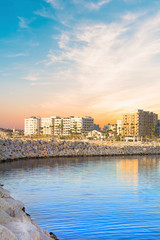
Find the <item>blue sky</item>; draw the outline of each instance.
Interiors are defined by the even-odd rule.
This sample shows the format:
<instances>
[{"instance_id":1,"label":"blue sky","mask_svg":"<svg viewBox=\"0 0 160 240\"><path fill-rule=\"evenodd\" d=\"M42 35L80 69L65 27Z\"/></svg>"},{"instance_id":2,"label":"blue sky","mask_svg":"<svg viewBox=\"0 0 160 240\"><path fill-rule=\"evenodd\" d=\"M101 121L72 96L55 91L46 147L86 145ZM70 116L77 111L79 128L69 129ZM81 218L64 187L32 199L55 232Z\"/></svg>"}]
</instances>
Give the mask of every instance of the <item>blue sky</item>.
<instances>
[{"instance_id":1,"label":"blue sky","mask_svg":"<svg viewBox=\"0 0 160 240\"><path fill-rule=\"evenodd\" d=\"M159 70L160 56L160 0L98 0L94 1L78 0L65 1L61 0L7 0L1 2L0 15L0 70L1 92L0 96L2 104L0 110L1 114L0 127L23 127L23 119L32 115L39 115L43 117L58 115L62 116L75 115L83 116L90 115L94 117L98 123L114 122L125 111L141 108L159 112L158 90L160 86L159 80L160 76Z\"/></svg>"}]
</instances>

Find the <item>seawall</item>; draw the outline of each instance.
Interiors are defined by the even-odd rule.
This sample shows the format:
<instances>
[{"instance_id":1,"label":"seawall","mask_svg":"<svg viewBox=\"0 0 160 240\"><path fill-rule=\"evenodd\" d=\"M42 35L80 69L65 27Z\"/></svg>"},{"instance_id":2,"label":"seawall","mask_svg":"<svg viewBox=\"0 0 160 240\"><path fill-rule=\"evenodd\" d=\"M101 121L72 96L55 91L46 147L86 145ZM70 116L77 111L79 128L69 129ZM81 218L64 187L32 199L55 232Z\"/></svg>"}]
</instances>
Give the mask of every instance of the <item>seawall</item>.
<instances>
[{"instance_id":1,"label":"seawall","mask_svg":"<svg viewBox=\"0 0 160 240\"><path fill-rule=\"evenodd\" d=\"M123 155L143 155L156 154L160 154L160 143L143 143L139 142L135 143L123 143L125 142L110 143L97 141L93 142L91 141L87 142L81 141L66 141L44 140L36 140L14 139L6 139L4 140L0 140L0 161L1 161L30 158L56 157L84 156L110 156L114 155L118 156Z\"/></svg>"}]
</instances>

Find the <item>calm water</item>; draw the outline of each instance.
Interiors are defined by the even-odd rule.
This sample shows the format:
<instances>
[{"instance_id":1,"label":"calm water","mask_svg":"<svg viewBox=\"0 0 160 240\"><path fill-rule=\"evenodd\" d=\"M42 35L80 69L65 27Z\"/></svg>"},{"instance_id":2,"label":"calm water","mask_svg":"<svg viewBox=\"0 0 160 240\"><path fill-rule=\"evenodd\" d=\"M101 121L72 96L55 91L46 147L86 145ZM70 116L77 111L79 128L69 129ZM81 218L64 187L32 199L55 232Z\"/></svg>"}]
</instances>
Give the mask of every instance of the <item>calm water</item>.
<instances>
[{"instance_id":1,"label":"calm water","mask_svg":"<svg viewBox=\"0 0 160 240\"><path fill-rule=\"evenodd\" d=\"M7 189L11 190L13 197L24 202L27 211L40 226L54 232L61 239L69 240L106 239L146 239L160 239L160 156L148 156L146 157L97 157L93 158L57 159L26 160L0 164L0 182L4 184Z\"/></svg>"}]
</instances>

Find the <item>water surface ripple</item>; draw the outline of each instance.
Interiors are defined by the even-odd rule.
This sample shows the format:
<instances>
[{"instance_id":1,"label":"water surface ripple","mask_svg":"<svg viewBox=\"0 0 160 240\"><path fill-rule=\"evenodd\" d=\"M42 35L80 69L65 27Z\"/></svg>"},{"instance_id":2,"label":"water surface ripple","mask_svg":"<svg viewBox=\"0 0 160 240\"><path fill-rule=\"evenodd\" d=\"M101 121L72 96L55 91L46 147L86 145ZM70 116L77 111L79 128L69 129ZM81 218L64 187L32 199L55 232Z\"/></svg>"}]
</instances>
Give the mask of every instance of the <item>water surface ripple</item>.
<instances>
[{"instance_id":1,"label":"water surface ripple","mask_svg":"<svg viewBox=\"0 0 160 240\"><path fill-rule=\"evenodd\" d=\"M105 240L146 239L150 240L155 239L160 239L160 156L133 156L131 157L102 157L45 159L33 160L22 160L0 164L0 182L4 184L5 188L10 190L13 197L22 201L26 205L26 210L40 226L54 232L58 236L60 240L75 240L100 239Z\"/></svg>"}]
</instances>

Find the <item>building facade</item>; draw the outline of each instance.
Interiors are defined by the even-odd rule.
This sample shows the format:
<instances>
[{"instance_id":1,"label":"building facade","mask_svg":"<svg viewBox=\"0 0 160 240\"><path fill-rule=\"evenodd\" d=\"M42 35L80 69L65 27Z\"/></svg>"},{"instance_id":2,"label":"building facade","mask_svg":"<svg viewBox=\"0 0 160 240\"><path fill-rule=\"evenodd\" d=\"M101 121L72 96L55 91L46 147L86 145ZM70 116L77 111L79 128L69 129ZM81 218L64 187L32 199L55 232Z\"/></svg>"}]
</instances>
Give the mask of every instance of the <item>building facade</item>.
<instances>
[{"instance_id":1,"label":"building facade","mask_svg":"<svg viewBox=\"0 0 160 240\"><path fill-rule=\"evenodd\" d=\"M64 137L66 135L75 134L75 133L77 134L86 133L93 130L94 128L94 119L90 117L78 117L70 116L72 117L64 118L63 119L63 125L62 123L63 129L63 133Z\"/></svg>"},{"instance_id":2,"label":"building facade","mask_svg":"<svg viewBox=\"0 0 160 240\"><path fill-rule=\"evenodd\" d=\"M41 133L45 135L53 135L58 136L62 135L62 119L60 117L56 116L53 116L49 118L42 118L41 121Z\"/></svg>"},{"instance_id":3,"label":"building facade","mask_svg":"<svg viewBox=\"0 0 160 240\"><path fill-rule=\"evenodd\" d=\"M32 117L25 119L24 135L26 136L29 135L40 135L40 126L41 118L39 117L32 116Z\"/></svg>"},{"instance_id":4,"label":"building facade","mask_svg":"<svg viewBox=\"0 0 160 240\"><path fill-rule=\"evenodd\" d=\"M121 135L122 133L122 120L117 120L117 135Z\"/></svg>"},{"instance_id":5,"label":"building facade","mask_svg":"<svg viewBox=\"0 0 160 240\"><path fill-rule=\"evenodd\" d=\"M122 135L126 137L146 137L146 136L150 137L152 136L157 124L158 118L158 114L156 114L152 112L140 110L136 111L138 112L132 113L123 114L122 121Z\"/></svg>"},{"instance_id":6,"label":"building facade","mask_svg":"<svg viewBox=\"0 0 160 240\"><path fill-rule=\"evenodd\" d=\"M52 117L50 118L42 118L41 121L41 133L45 135L53 135L53 118Z\"/></svg>"},{"instance_id":7,"label":"building facade","mask_svg":"<svg viewBox=\"0 0 160 240\"><path fill-rule=\"evenodd\" d=\"M49 118L44 118L40 119L39 117L33 117L26 119L25 120L25 135L40 135L38 134L57 136L67 136L73 134L77 134L86 133L93 130L94 128L94 119L90 117L78 117L70 116L72 117L62 118L57 116L53 116Z\"/></svg>"}]
</instances>

